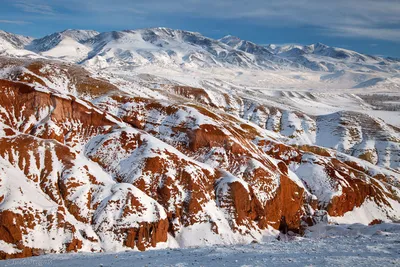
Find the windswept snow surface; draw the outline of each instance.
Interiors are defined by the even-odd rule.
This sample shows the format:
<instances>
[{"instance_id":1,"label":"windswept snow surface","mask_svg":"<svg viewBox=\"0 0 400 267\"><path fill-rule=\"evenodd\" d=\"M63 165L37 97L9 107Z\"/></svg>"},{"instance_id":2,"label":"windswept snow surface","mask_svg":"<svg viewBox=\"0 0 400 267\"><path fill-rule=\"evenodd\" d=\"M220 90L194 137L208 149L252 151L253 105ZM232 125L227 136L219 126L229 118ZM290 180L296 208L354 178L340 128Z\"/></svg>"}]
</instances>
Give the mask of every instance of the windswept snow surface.
<instances>
[{"instance_id":1,"label":"windswept snow surface","mask_svg":"<svg viewBox=\"0 0 400 267\"><path fill-rule=\"evenodd\" d=\"M85 253L71 254L47 255L24 259L16 259L0 261L0 266L58 266L62 267L77 266L100 266L104 267L111 266L121 267L126 266L400 266L400 224L384 224L369 226L356 224L354 225L318 225L310 229L304 238L296 238L291 241L279 241L272 237L261 242L247 245L225 246L212 246L199 248L152 250L144 252L130 252L91 254Z\"/></svg>"}]
</instances>

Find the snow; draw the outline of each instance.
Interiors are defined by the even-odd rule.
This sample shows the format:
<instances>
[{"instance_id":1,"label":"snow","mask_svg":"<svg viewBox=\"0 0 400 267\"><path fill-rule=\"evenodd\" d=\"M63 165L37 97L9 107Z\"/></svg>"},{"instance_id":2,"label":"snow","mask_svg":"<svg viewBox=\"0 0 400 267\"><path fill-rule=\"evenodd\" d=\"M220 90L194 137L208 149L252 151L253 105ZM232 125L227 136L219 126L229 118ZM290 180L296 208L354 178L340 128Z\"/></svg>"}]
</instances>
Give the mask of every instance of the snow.
<instances>
[{"instance_id":1,"label":"snow","mask_svg":"<svg viewBox=\"0 0 400 267\"><path fill-rule=\"evenodd\" d=\"M302 159L306 161L299 166L296 164L291 164L290 167L293 172L299 177L308 188L311 188L311 193L315 195L320 201L324 203L328 203L335 196L342 195L342 186L338 183L334 183L325 171L324 166L318 165L313 162L314 158L312 155L308 155Z\"/></svg>"},{"instance_id":2,"label":"snow","mask_svg":"<svg viewBox=\"0 0 400 267\"><path fill-rule=\"evenodd\" d=\"M101 250L122 252L97 255L83 254L38 257L44 266L57 262L62 266L74 263L83 265L144 264L197 265L192 256L197 256L201 265L337 265L398 264L398 244L389 238L399 238L397 227L389 227L396 232L388 234L389 243L362 227L367 236L358 237L366 244L356 242L350 237L337 233L350 232L343 226L328 226L329 238L322 238L322 230L315 227L318 237L297 239L293 242L264 241L273 235L273 230L262 231L238 227L238 231L233 231L230 225L235 223L225 210L218 205L222 198L228 196L230 183L239 182L249 191L250 185L241 178L245 170L251 172L258 167L269 171L260 161L259 151L250 151L254 159L239 167L235 174L224 172L216 187L217 202L207 195L199 217L200 222L183 228L156 248L197 247L203 248L123 253L124 248L106 228L112 225L129 226L166 217L166 211L155 201L130 183L140 178L151 179L150 175L142 172L141 168L146 159L159 157L166 162L165 175L175 178L177 173L172 156L187 163L184 170L194 179L202 179L202 171L206 170L212 174L227 166L229 159L225 149L221 147L210 149L208 154L195 157L183 153L173 146L174 142L184 144L189 140L185 134L174 132L173 127L182 126L192 130L204 125L211 125L223 131L230 140L240 143L226 128L225 120L232 117L238 130L243 124L259 132L259 136L291 144L306 144L335 149L330 151L331 156L357 163L371 176L384 173L393 184L400 180L399 132L389 124L400 126L400 111L380 110L363 100L360 94L389 92L399 96L399 65L382 58L373 58L351 51L318 44L306 46L261 47L253 43L230 36L219 40L212 40L197 33L161 28L103 33L69 30L42 38L26 46L32 39L0 33L0 54L13 57L54 59L81 64L95 77L106 79L120 88L122 94L153 99L165 107L174 107L178 111L165 114L156 108L145 114L139 114L137 120L146 119L143 131L131 128L109 114L121 117L143 107L133 101L120 105L106 94L90 102L76 99L77 103L86 107L92 112L103 113L102 107L110 110L106 118L117 125L111 133L96 136L90 140L78 140L79 144L70 145L78 155L73 167L63 172L62 182L73 181L82 183L65 198L84 208L89 190L93 190L93 203L100 204L96 210L85 208L80 214L95 218L91 227L79 222L67 212L67 219L81 231L97 236L92 228L102 229L99 244L84 242L82 251ZM16 162L12 167L7 159L0 158L1 194L6 196L7 201L0 204L0 209L13 209L26 203L36 211L55 210L57 206L17 168L17 164L25 166L27 162ZM342 180L337 172L337 182L327 175L318 157L310 153L304 156L300 164L290 164L289 178L326 205L334 196L342 194ZM376 219L399 218L400 203L385 197L393 209L382 208L370 199L341 217L330 217L331 223L356 223L367 224ZM70 86L70 78L54 64L49 64L40 69L41 74L51 71L51 79L42 78L48 87L36 85L36 90L69 99L76 93ZM52 230L48 235L42 235L45 226L39 224L35 230L27 234L27 245L34 244L41 248L58 250L62 243L71 238L67 234ZM21 130L27 131L32 124L38 132L46 126L57 134L63 131L55 122L47 119L48 110L37 110L37 118L30 116ZM145 207L143 212L121 218L120 210L116 200L127 200L131 192ZM186 98L172 93L174 85L185 85L204 89L206 96L203 103L198 103L194 94ZM129 136L140 135L143 146L126 151L117 140L123 132ZM51 156L53 171L50 177L54 179L64 167L53 152ZM170 204L183 201L187 196L181 184L177 184L179 193L171 197ZM85 165L103 186L88 187L88 174L83 170ZM261 191L253 184L254 193L261 202L267 201L271 195ZM86 157L99 155L104 159L107 171ZM215 115L215 119L202 114L196 107L203 105ZM44 163L41 158L39 166L30 165L29 173L38 174ZM0 241L0 249L9 253L17 250L10 245ZM0 77L8 79L15 69L3 68ZM371 151L371 163L354 158ZM81 125L68 121L64 126L72 131ZM271 187L278 188L280 175L274 175ZM6 136L4 123L0 121L0 137ZM225 246L236 244L247 244L256 239L260 244L237 246ZM22 118L12 117L12 121L20 128ZM388 254L387 258L378 258L378 251ZM116 184L115 176L122 177L124 183ZM22 67L18 71L38 76ZM376 181L386 193L390 189ZM35 155L32 151L29 155L33 163ZM265 158L276 165L278 160ZM212 230L217 225L220 235ZM34 153L44 153L41 148Z\"/></svg>"},{"instance_id":3,"label":"snow","mask_svg":"<svg viewBox=\"0 0 400 267\"><path fill-rule=\"evenodd\" d=\"M247 244L251 242L255 239L260 240L264 237L260 232L252 231L251 234L244 235L239 232L235 232L231 229L228 221L223 217L225 216L222 211L215 209L212 212L208 207L207 211L211 216L212 220L217 223L218 227L219 234L217 234L211 230L213 226L209 223L203 223L199 224L197 223L187 227L182 228L181 232L179 232L175 239L181 248L185 248L194 247L199 248L212 245L226 245L243 244ZM270 231L264 235L271 236Z\"/></svg>"},{"instance_id":4,"label":"snow","mask_svg":"<svg viewBox=\"0 0 400 267\"><path fill-rule=\"evenodd\" d=\"M353 210L346 213L341 217L330 217L331 221L336 223L343 224L359 223L367 225L375 219L384 221L388 221L388 213L390 214L389 216L396 216L394 211L400 211L400 204L395 201L389 200L391 205L393 209L387 209L380 207L374 202L368 199L359 207L355 207Z\"/></svg>"},{"instance_id":5,"label":"snow","mask_svg":"<svg viewBox=\"0 0 400 267\"><path fill-rule=\"evenodd\" d=\"M21 250L17 249L16 249L14 245L6 242L2 240L0 240L0 251L2 251L6 253L10 253L9 254L22 252Z\"/></svg>"},{"instance_id":6,"label":"snow","mask_svg":"<svg viewBox=\"0 0 400 267\"><path fill-rule=\"evenodd\" d=\"M44 221L46 216L56 216L58 209L58 204L54 202L40 189L36 183L29 179L18 169L14 167L7 161L0 157L1 194L5 196L5 200L0 205L0 210L9 210L15 213L23 215L28 214L36 215L39 221ZM54 251L59 252L65 242L70 242L72 238L72 234L69 230L55 227L55 225L46 225L38 223L24 235L23 243L25 246ZM90 237L95 235L91 227L79 222L70 214L66 214L66 221L72 222L78 231L86 232ZM88 251L99 251L100 247L89 242L85 239L82 247ZM13 250L11 246L1 242L0 250L5 251L9 251ZM19 251L14 248L14 253Z\"/></svg>"},{"instance_id":7,"label":"snow","mask_svg":"<svg viewBox=\"0 0 400 267\"><path fill-rule=\"evenodd\" d=\"M22 171L17 168L13 167L9 162L4 159L0 157L0 172L1 184L0 191L1 195L5 196L6 201L0 202L0 210L13 210L18 213L22 214L18 207L22 206L28 202L34 207L47 208L53 208L58 207L49 200L48 196L43 193L37 193L36 184L30 180L26 178Z\"/></svg>"},{"instance_id":8,"label":"snow","mask_svg":"<svg viewBox=\"0 0 400 267\"><path fill-rule=\"evenodd\" d=\"M320 225L311 229L303 239L298 237L291 241L278 241L273 238L268 238L258 243L243 245L217 245L198 248L151 250L144 252L128 252L91 254L85 253L46 255L25 259L16 259L0 261L0 266L94 266L108 267L113 266L120 267L133 265L138 266L336 266L400 266L400 224L382 224L368 227L361 225Z\"/></svg>"},{"instance_id":9,"label":"snow","mask_svg":"<svg viewBox=\"0 0 400 267\"><path fill-rule=\"evenodd\" d=\"M59 58L64 60L73 62L77 62L87 57L87 55L90 51L90 48L80 43L69 37L65 37L57 46L49 50L42 52L41 55L52 58Z\"/></svg>"}]
</instances>

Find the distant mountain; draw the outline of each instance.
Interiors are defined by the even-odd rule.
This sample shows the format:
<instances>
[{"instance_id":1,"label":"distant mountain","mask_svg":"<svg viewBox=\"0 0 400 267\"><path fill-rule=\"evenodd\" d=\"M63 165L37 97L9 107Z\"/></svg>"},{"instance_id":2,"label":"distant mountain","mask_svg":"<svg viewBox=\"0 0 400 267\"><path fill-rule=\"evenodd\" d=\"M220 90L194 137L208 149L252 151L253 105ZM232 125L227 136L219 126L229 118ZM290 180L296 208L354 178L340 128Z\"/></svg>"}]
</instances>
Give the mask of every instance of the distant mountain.
<instances>
[{"instance_id":1,"label":"distant mountain","mask_svg":"<svg viewBox=\"0 0 400 267\"><path fill-rule=\"evenodd\" d=\"M22 49L33 40L33 38L20 35L18 35L10 33L0 30L0 51L8 49Z\"/></svg>"},{"instance_id":2,"label":"distant mountain","mask_svg":"<svg viewBox=\"0 0 400 267\"><path fill-rule=\"evenodd\" d=\"M51 34L42 38L33 40L30 44L26 46L26 50L27 49L45 56L59 58L74 62L79 61L87 57L87 54L91 51L90 47L85 46L82 43L95 36L99 34L98 32L90 30L66 30L61 32Z\"/></svg>"},{"instance_id":3,"label":"distant mountain","mask_svg":"<svg viewBox=\"0 0 400 267\"><path fill-rule=\"evenodd\" d=\"M78 43L82 43L87 40L99 34L98 32L90 30L73 30L69 29L64 31L51 34L46 36L42 38L33 40L27 48L35 52L44 52L53 49L61 43L67 39L70 39Z\"/></svg>"},{"instance_id":4,"label":"distant mountain","mask_svg":"<svg viewBox=\"0 0 400 267\"><path fill-rule=\"evenodd\" d=\"M172 68L215 68L273 70L306 70L335 73L345 71L369 73L376 72L381 72L399 74L400 66L397 60L365 55L354 51L329 46L319 43L308 45L261 45L229 35L217 40L206 37L198 33L188 31L165 28L149 28L145 29L105 32L101 33L90 30L67 30L51 34L42 38L36 39L1 32L0 47L4 54L15 56L26 55L56 59L77 63L100 69L109 67L128 68L150 65Z\"/></svg>"},{"instance_id":5,"label":"distant mountain","mask_svg":"<svg viewBox=\"0 0 400 267\"><path fill-rule=\"evenodd\" d=\"M279 64L282 66L293 66L292 62L283 58L276 56L266 48L264 46L258 45L252 42L243 40L237 37L231 36L224 36L220 41L238 50L251 54L255 56L257 61L261 65L265 62L271 61Z\"/></svg>"},{"instance_id":6,"label":"distant mountain","mask_svg":"<svg viewBox=\"0 0 400 267\"><path fill-rule=\"evenodd\" d=\"M315 71L324 71L333 72L343 70L369 71L371 70L385 72L398 72L398 65L392 65L393 60L380 57L366 55L353 51L341 48L331 47L321 43L303 46L294 44L292 45L274 45L272 44L264 46L258 45L248 41L241 40L240 38L232 36L227 36L219 40L235 48L254 55L263 57L278 63L281 66L289 66L297 68L303 68Z\"/></svg>"},{"instance_id":7,"label":"distant mountain","mask_svg":"<svg viewBox=\"0 0 400 267\"><path fill-rule=\"evenodd\" d=\"M244 68L258 67L255 59L252 55L233 48L217 40L205 37L201 34L187 31L167 29L168 28L155 28L151 29L130 30L114 32L108 32L102 33L97 36L86 41L85 44L93 48L85 63L91 65L101 62L107 65L121 66L119 65L136 66L150 64L185 66L208 67L246 67Z\"/></svg>"},{"instance_id":8,"label":"distant mountain","mask_svg":"<svg viewBox=\"0 0 400 267\"><path fill-rule=\"evenodd\" d=\"M389 58L385 58L374 56L366 55L353 51L341 48L331 47L321 43L316 43L316 44L301 46L303 45L285 45L281 46L275 45L269 45L265 47L277 56L286 58L303 66L312 70L336 72L334 71L348 70L348 69L365 72L368 71L391 72L398 73L398 65L394 64L396 62Z\"/></svg>"},{"instance_id":9,"label":"distant mountain","mask_svg":"<svg viewBox=\"0 0 400 267\"><path fill-rule=\"evenodd\" d=\"M267 57L272 57L273 55L269 50L262 46L260 46L256 44L249 41L241 40L240 38L231 36L227 36L221 39L220 40L220 41L236 49L252 54Z\"/></svg>"}]
</instances>

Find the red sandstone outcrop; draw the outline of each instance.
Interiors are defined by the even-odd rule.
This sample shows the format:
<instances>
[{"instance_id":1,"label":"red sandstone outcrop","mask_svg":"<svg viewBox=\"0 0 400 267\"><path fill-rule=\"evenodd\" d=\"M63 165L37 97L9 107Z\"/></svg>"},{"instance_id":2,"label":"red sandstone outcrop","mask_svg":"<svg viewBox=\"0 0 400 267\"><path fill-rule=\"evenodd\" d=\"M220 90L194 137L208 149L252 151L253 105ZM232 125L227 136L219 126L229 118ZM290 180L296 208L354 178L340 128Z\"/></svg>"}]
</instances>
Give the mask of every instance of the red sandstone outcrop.
<instances>
[{"instance_id":1,"label":"red sandstone outcrop","mask_svg":"<svg viewBox=\"0 0 400 267\"><path fill-rule=\"evenodd\" d=\"M389 209L398 199L398 186L392 172L376 168L331 150L314 146L290 146L277 141L265 131L232 115L216 110L209 110L196 104L171 103L120 94L111 94L97 101L95 106L87 101L46 88L39 89L21 82L0 80L0 200L0 239L7 244L7 249L0 253L1 258L23 257L52 252L120 250L129 248L143 250L167 241L168 235L179 236L183 229L203 225L217 235L238 234L251 237L269 226L279 229L280 218L284 215L289 229L300 233L305 221L309 226L317 222L320 215L341 216L368 201ZM175 87L175 93L182 95L198 92L200 100L207 102L207 97L193 88ZM43 67L35 66L37 76L13 79L41 84L39 72Z\"/></svg>"}]
</instances>

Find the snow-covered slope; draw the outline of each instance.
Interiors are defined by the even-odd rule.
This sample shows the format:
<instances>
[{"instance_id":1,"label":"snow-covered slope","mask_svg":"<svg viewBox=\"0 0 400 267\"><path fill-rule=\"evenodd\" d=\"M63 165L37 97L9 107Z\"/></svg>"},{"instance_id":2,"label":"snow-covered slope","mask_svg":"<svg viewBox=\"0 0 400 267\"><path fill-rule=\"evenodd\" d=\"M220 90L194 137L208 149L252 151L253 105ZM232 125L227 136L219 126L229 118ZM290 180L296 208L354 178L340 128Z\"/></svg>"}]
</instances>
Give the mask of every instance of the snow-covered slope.
<instances>
[{"instance_id":1,"label":"snow-covered slope","mask_svg":"<svg viewBox=\"0 0 400 267\"><path fill-rule=\"evenodd\" d=\"M17 49L21 49L28 44L34 39L32 38L23 36L10 33L0 30L0 50L4 50L12 48Z\"/></svg>"},{"instance_id":2,"label":"snow-covered slope","mask_svg":"<svg viewBox=\"0 0 400 267\"><path fill-rule=\"evenodd\" d=\"M338 71L349 70L365 72L372 71L395 73L398 73L398 64L393 64L392 60L380 57L361 54L357 52L341 48L331 47L321 43L304 46L298 45L291 45L279 47L275 47L271 50L275 55L286 58L292 61L314 70L333 71Z\"/></svg>"},{"instance_id":3,"label":"snow-covered slope","mask_svg":"<svg viewBox=\"0 0 400 267\"><path fill-rule=\"evenodd\" d=\"M219 40L220 41L238 50L240 50L253 55L256 56L257 61L261 63L261 62L266 61L268 60L273 61L281 65L282 67L287 66L293 64L288 60L286 60L277 56L276 56L267 49L265 47L261 46L249 41L243 40L237 37L231 36L226 36Z\"/></svg>"},{"instance_id":4,"label":"snow-covered slope","mask_svg":"<svg viewBox=\"0 0 400 267\"><path fill-rule=\"evenodd\" d=\"M84 42L93 37L99 34L98 32L89 30L66 30L61 32L52 34L39 39L34 40L25 48L40 54L47 57L61 59L74 62L77 62L86 58L91 50L91 48L83 45Z\"/></svg>"},{"instance_id":5,"label":"snow-covered slope","mask_svg":"<svg viewBox=\"0 0 400 267\"><path fill-rule=\"evenodd\" d=\"M64 39L73 40L78 43L82 43L91 38L99 34L98 32L89 30L73 30L69 29L64 31L51 34L46 36L42 38L33 40L27 47L29 49L36 52L43 52L51 50L58 46Z\"/></svg>"},{"instance_id":6,"label":"snow-covered slope","mask_svg":"<svg viewBox=\"0 0 400 267\"><path fill-rule=\"evenodd\" d=\"M256 68L260 67L254 55L235 49L217 40L205 37L198 33L164 28L152 28L139 30L129 31L109 32L103 33L85 42L86 45L90 45L93 49L84 64L91 66L110 67L121 66L119 67L139 66L151 64L163 66L183 67L187 68L192 67L235 67Z\"/></svg>"},{"instance_id":7,"label":"snow-covered slope","mask_svg":"<svg viewBox=\"0 0 400 267\"><path fill-rule=\"evenodd\" d=\"M18 57L21 56L26 57L30 56L37 57L30 51L24 49L25 46L32 42L33 38L6 32L1 30L0 31L0 55L14 56Z\"/></svg>"},{"instance_id":8,"label":"snow-covered slope","mask_svg":"<svg viewBox=\"0 0 400 267\"><path fill-rule=\"evenodd\" d=\"M292 67L301 67L315 71L324 71L333 72L347 70L367 72L372 71L398 73L398 69L399 65L393 62L392 60L374 56L364 55L354 51L340 48L332 47L319 43L304 46L300 45L284 45L280 46L274 45L261 46L232 36L227 36L219 40L237 49L256 55L262 55L270 58L281 59L280 63L287 64L288 60Z\"/></svg>"},{"instance_id":9,"label":"snow-covered slope","mask_svg":"<svg viewBox=\"0 0 400 267\"><path fill-rule=\"evenodd\" d=\"M69 30L30 42L21 40L21 47L5 38L9 47L0 60L0 258L24 257L53 252L108 252L173 247L186 247L216 244L240 244L263 240L285 224L292 232L301 235L321 223L353 223L372 224L397 221L400 217L400 96L396 89L399 82L398 61L368 56L319 44L293 47L265 47L230 36L217 41L197 33L160 28L98 33L91 31Z\"/></svg>"}]
</instances>

